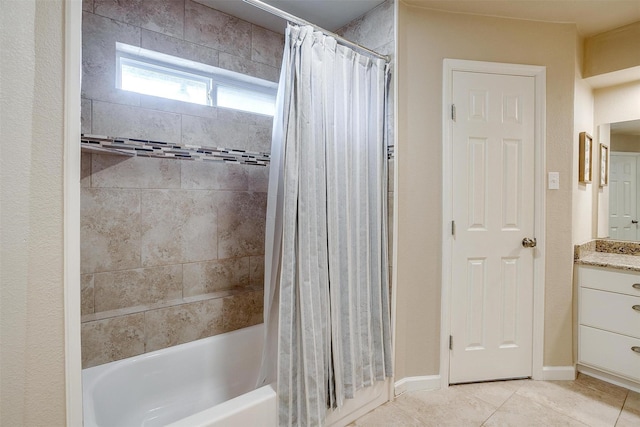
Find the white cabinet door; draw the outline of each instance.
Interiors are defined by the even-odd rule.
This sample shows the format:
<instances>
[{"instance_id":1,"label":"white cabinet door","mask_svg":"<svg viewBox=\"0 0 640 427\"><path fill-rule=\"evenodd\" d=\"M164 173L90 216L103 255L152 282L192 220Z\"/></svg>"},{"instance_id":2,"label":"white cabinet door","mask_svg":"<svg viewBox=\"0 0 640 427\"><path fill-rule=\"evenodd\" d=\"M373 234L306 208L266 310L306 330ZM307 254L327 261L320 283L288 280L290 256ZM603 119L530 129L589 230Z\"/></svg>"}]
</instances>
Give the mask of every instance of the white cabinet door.
<instances>
[{"instance_id":1,"label":"white cabinet door","mask_svg":"<svg viewBox=\"0 0 640 427\"><path fill-rule=\"evenodd\" d=\"M580 324L593 327L604 330L637 338L640 338L640 297L638 297L586 288L580 288L580 299L579 318Z\"/></svg>"},{"instance_id":2,"label":"white cabinet door","mask_svg":"<svg viewBox=\"0 0 640 427\"><path fill-rule=\"evenodd\" d=\"M635 381L640 381L640 339L612 333L580 324L579 329L579 362L614 373Z\"/></svg>"}]
</instances>

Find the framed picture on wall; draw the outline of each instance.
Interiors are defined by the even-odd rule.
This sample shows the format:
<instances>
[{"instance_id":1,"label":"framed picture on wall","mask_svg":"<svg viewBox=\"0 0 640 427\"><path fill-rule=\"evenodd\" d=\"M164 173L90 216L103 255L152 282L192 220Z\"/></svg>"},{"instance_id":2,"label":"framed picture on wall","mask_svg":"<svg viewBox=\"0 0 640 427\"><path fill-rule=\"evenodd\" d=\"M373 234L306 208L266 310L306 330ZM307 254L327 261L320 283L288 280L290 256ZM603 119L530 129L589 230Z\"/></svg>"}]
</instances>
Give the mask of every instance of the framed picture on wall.
<instances>
[{"instance_id":1,"label":"framed picture on wall","mask_svg":"<svg viewBox=\"0 0 640 427\"><path fill-rule=\"evenodd\" d=\"M579 134L579 183L590 183L592 180L592 158L591 154L592 148L592 137L584 131Z\"/></svg>"},{"instance_id":2,"label":"framed picture on wall","mask_svg":"<svg viewBox=\"0 0 640 427\"><path fill-rule=\"evenodd\" d=\"M600 144L600 187L604 187L604 186L608 185L609 163L609 156L608 158L609 147L603 144Z\"/></svg>"}]
</instances>

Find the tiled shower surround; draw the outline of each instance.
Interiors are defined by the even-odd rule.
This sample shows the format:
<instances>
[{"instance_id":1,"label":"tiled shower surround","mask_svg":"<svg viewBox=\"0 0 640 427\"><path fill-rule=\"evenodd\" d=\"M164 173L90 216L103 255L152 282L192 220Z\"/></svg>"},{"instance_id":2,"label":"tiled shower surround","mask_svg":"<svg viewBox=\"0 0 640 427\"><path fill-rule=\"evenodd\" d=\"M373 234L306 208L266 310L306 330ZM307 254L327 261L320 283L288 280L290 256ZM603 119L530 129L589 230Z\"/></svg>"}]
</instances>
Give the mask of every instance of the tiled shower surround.
<instances>
[{"instance_id":1,"label":"tiled shower surround","mask_svg":"<svg viewBox=\"0 0 640 427\"><path fill-rule=\"evenodd\" d=\"M268 177L268 167L82 153L81 230L82 318L82 359L85 368L256 324L262 322L265 220ZM90 0L83 3L82 133L270 152L272 117L214 108L122 91L115 88L115 42L121 42L277 82L283 47L283 36L189 0L139 1Z\"/></svg>"},{"instance_id":2,"label":"tiled shower surround","mask_svg":"<svg viewBox=\"0 0 640 427\"><path fill-rule=\"evenodd\" d=\"M268 167L104 155L82 153L81 209L82 337L83 368L93 366L252 325L262 321L264 261L264 238ZM189 0L84 0L83 25L82 133L270 152L272 118L115 90L115 42L120 42L274 81L278 79L283 47L283 36ZM388 1L345 27L339 33L372 49L394 56L393 29L393 0ZM389 192L389 235L393 224L393 193ZM389 189L393 191L393 163L391 159ZM391 103L389 119L393 120Z\"/></svg>"}]
</instances>

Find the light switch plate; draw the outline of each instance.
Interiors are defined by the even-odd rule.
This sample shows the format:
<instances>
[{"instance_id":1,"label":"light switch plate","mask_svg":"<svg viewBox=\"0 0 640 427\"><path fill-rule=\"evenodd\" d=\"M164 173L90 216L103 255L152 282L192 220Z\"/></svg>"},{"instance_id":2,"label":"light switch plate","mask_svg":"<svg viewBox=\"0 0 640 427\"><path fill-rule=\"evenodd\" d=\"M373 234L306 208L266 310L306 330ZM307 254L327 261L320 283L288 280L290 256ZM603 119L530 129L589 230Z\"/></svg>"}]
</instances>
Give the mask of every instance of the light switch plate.
<instances>
[{"instance_id":1,"label":"light switch plate","mask_svg":"<svg viewBox=\"0 0 640 427\"><path fill-rule=\"evenodd\" d=\"M551 190L557 190L560 188L559 183L559 172L549 172L548 175L548 189Z\"/></svg>"}]
</instances>

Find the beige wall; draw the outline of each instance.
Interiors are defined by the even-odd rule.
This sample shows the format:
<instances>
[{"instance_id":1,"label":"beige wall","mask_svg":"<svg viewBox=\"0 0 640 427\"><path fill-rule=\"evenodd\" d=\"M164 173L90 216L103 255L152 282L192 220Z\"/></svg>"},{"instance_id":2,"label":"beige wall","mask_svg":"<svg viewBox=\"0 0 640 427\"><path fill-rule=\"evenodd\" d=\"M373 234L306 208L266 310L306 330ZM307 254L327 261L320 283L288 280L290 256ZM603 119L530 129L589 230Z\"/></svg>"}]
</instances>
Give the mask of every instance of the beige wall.
<instances>
[{"instance_id":1,"label":"beige wall","mask_svg":"<svg viewBox=\"0 0 640 427\"><path fill-rule=\"evenodd\" d=\"M611 135L611 151L624 152L640 152L640 135L621 135Z\"/></svg>"},{"instance_id":2,"label":"beige wall","mask_svg":"<svg viewBox=\"0 0 640 427\"><path fill-rule=\"evenodd\" d=\"M547 66L547 92L546 143L547 171L560 171L561 190L547 191L547 231L544 362L548 366L572 366L572 236L571 231L574 122L573 113L575 72L576 32L574 25L553 24L446 13L415 8L400 3L398 69L399 76L398 195L398 224L396 377L439 374L440 289L441 283L441 214L442 60L448 58L539 65Z\"/></svg>"},{"instance_id":3,"label":"beige wall","mask_svg":"<svg viewBox=\"0 0 640 427\"><path fill-rule=\"evenodd\" d=\"M598 89L594 91L595 100L594 109L594 120L596 125L607 123L612 123L640 119L640 80L635 81L615 86Z\"/></svg>"},{"instance_id":4,"label":"beige wall","mask_svg":"<svg viewBox=\"0 0 640 427\"><path fill-rule=\"evenodd\" d=\"M585 50L584 71L584 78L640 66L640 21L632 24L599 34L586 39L584 43Z\"/></svg>"},{"instance_id":5,"label":"beige wall","mask_svg":"<svg viewBox=\"0 0 640 427\"><path fill-rule=\"evenodd\" d=\"M65 426L65 387L63 289L63 146L64 12L62 2L25 0L0 2L0 78L1 202L0 239L2 246L0 266L0 323L1 333L0 424L4 426Z\"/></svg>"},{"instance_id":6,"label":"beige wall","mask_svg":"<svg viewBox=\"0 0 640 427\"><path fill-rule=\"evenodd\" d=\"M594 132L593 119L594 98L592 89L582 78L581 68L583 55L582 40L577 40L577 50L575 72L574 126L573 139L573 171L571 177L571 181L573 189L573 208L572 239L574 244L583 243L597 236L597 205L599 185L598 181L599 165L597 161L599 152L596 148L597 136ZM578 183L579 137L580 132L586 132L593 137L594 144L592 146L592 173L593 179L591 184Z\"/></svg>"}]
</instances>

